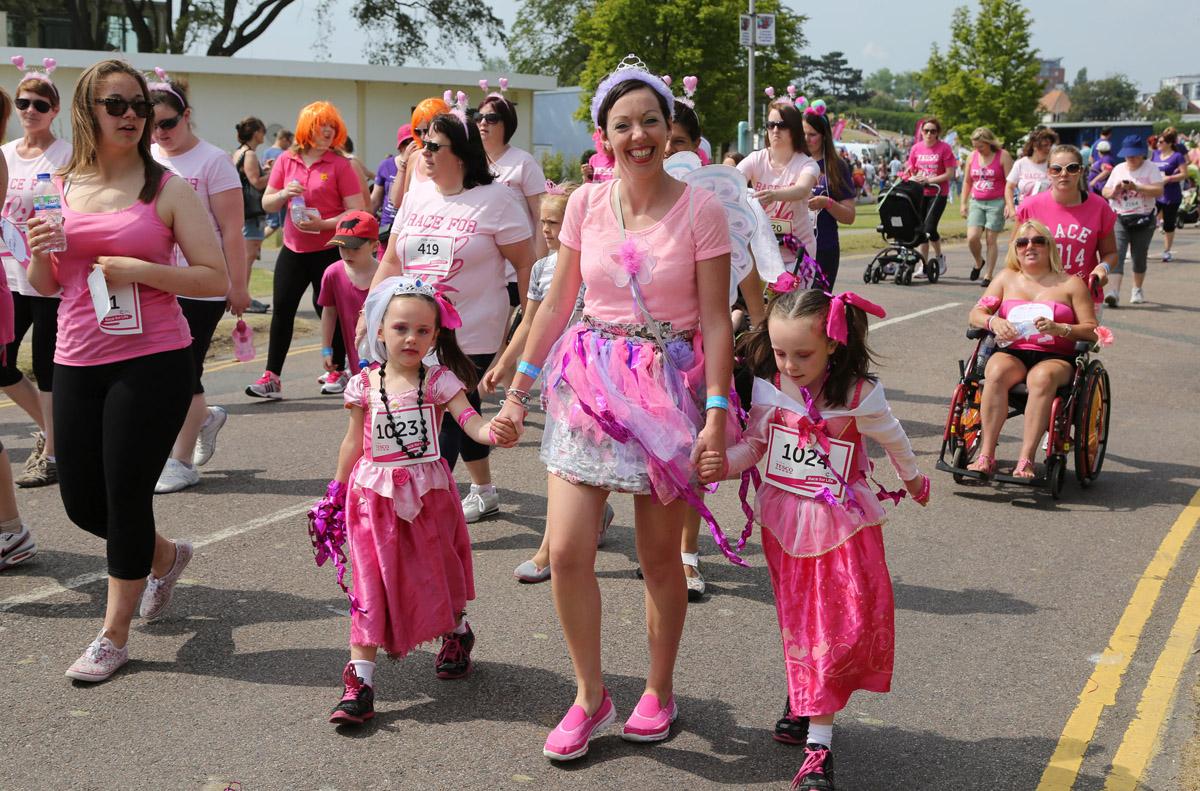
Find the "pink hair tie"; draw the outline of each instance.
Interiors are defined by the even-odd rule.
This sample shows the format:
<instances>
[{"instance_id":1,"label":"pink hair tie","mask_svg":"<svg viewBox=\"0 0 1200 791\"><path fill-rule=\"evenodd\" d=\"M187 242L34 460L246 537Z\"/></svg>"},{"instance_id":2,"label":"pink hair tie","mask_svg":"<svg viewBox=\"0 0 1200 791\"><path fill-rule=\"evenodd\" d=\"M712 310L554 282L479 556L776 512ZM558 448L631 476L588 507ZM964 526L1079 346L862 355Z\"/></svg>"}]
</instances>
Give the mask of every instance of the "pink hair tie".
<instances>
[{"instance_id":1,"label":"pink hair tie","mask_svg":"<svg viewBox=\"0 0 1200 791\"><path fill-rule=\"evenodd\" d=\"M826 293L831 298L826 327L826 336L842 345L846 344L848 339L848 326L846 316L846 309L847 303L879 318L887 317L883 308L852 292L846 292L836 295Z\"/></svg>"}]
</instances>

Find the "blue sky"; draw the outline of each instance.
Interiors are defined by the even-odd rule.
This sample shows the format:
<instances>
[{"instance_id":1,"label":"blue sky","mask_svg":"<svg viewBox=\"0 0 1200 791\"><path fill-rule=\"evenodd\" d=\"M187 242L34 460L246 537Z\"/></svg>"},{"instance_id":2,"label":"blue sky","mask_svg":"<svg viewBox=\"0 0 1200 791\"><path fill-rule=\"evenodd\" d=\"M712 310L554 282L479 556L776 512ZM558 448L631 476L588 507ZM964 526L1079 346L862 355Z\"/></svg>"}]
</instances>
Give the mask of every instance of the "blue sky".
<instances>
[{"instance_id":1,"label":"blue sky","mask_svg":"<svg viewBox=\"0 0 1200 791\"><path fill-rule=\"evenodd\" d=\"M1138 6L1115 0L1092 0L1085 4L1070 2L1044 2L1033 5L1033 42L1044 57L1063 57L1068 80L1073 80L1077 70L1085 66L1092 80L1118 71L1126 74L1146 92L1156 91L1161 77L1200 72L1200 14L1181 10L1191 3L1173 4L1174 16L1130 14L1130 8L1161 10L1157 5ZM792 4L810 15L805 29L811 55L841 49L852 66L868 73L882 67L903 71L923 68L933 43L945 47L952 12L964 0L891 0L840 0L835 4ZM240 53L244 57L310 59L324 41L325 60L347 63L366 62L371 39L368 33L358 29L349 16L352 0L338 0L336 5L346 13L332 15L333 30L317 33L314 18L317 0L301 0L288 8L262 38ZM479 64L472 54L462 49L449 59L415 65L473 68ZM510 26L520 5L517 0L493 0L493 9ZM503 47L492 46L494 54L504 55ZM1128 48L1116 55L1123 40Z\"/></svg>"}]
</instances>

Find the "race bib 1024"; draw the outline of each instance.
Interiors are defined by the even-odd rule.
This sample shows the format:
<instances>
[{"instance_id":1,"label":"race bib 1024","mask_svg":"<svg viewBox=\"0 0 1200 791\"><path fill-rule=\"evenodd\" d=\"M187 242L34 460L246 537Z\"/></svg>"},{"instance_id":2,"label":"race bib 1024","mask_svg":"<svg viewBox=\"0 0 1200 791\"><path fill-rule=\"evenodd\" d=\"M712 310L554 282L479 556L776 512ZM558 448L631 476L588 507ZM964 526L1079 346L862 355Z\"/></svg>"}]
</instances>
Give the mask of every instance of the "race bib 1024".
<instances>
[{"instance_id":1,"label":"race bib 1024","mask_svg":"<svg viewBox=\"0 0 1200 791\"><path fill-rule=\"evenodd\" d=\"M833 471L843 480L847 479L854 456L854 443L831 438L827 465L819 450L800 441L799 431L772 422L770 427L765 478L768 483L781 489L804 497L815 498L822 488L828 488L834 497L840 500L844 497L844 487Z\"/></svg>"},{"instance_id":2,"label":"race bib 1024","mask_svg":"<svg viewBox=\"0 0 1200 791\"><path fill-rule=\"evenodd\" d=\"M387 413L382 407L374 408L372 416L370 459L375 465L391 467L408 466L435 460L441 456L438 441L438 425L433 404L419 406L400 407L392 410L392 418L390 422ZM427 444L424 452L413 458L408 454L420 452L422 445L422 420Z\"/></svg>"}]
</instances>

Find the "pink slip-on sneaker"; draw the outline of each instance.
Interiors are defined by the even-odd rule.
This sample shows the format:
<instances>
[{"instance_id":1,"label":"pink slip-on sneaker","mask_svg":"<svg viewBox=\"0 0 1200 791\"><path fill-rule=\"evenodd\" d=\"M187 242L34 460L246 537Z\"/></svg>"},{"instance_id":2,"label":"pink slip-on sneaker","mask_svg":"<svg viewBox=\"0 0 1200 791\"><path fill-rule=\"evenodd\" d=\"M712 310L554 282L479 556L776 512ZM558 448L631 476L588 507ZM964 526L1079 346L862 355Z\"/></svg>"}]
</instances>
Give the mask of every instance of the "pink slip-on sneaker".
<instances>
[{"instance_id":1,"label":"pink slip-on sneaker","mask_svg":"<svg viewBox=\"0 0 1200 791\"><path fill-rule=\"evenodd\" d=\"M653 742L665 740L669 736L671 724L675 721L678 715L678 711L673 694L668 700L666 706L661 706L658 698L650 692L642 697L622 729L621 737L627 741L642 742Z\"/></svg>"},{"instance_id":2,"label":"pink slip-on sneaker","mask_svg":"<svg viewBox=\"0 0 1200 791\"><path fill-rule=\"evenodd\" d=\"M594 714L589 717L582 706L573 705L553 731L548 735L543 751L544 756L554 761L565 761L581 757L588 752L589 742L616 720L616 710L606 688L601 703Z\"/></svg>"}]
</instances>

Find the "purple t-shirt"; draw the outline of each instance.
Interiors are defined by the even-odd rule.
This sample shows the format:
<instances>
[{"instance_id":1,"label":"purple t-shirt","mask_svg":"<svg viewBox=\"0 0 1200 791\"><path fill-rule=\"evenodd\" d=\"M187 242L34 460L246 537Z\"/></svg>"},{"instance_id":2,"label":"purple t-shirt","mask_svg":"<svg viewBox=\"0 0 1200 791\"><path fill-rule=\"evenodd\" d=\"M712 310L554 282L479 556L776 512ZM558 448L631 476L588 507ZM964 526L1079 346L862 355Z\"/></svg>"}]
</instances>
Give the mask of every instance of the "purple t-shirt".
<instances>
[{"instance_id":1,"label":"purple t-shirt","mask_svg":"<svg viewBox=\"0 0 1200 791\"><path fill-rule=\"evenodd\" d=\"M393 155L389 155L381 161L376 170L375 183L383 188L384 199L381 209L379 221L381 229L387 227L393 223L397 209L390 200L391 187L398 173L398 169Z\"/></svg>"},{"instance_id":2,"label":"purple t-shirt","mask_svg":"<svg viewBox=\"0 0 1200 791\"><path fill-rule=\"evenodd\" d=\"M1179 169L1185 165L1186 158L1177 151L1172 151L1169 157L1163 158L1161 151L1156 149L1152 155L1151 161L1157 166L1164 177L1177 173ZM1163 194L1157 199L1157 203L1165 205L1180 202L1182 198L1182 187L1181 182L1170 182L1165 184Z\"/></svg>"},{"instance_id":3,"label":"purple t-shirt","mask_svg":"<svg viewBox=\"0 0 1200 791\"><path fill-rule=\"evenodd\" d=\"M1089 183L1099 175L1105 166L1110 170L1117 165L1117 159L1110 154L1100 154L1094 158L1088 173L1088 179ZM1107 177L1096 182L1091 191L1097 194L1101 194L1107 181Z\"/></svg>"},{"instance_id":4,"label":"purple t-shirt","mask_svg":"<svg viewBox=\"0 0 1200 791\"><path fill-rule=\"evenodd\" d=\"M825 171L825 161L823 157L817 162L821 170L821 175L813 190L813 195L829 195L833 201L838 202L856 197L850 168L844 161L838 160L838 166L842 169L843 189L836 194L832 193ZM827 210L822 210L817 214L816 223L816 246L817 250L838 249L840 245L837 222Z\"/></svg>"}]
</instances>

